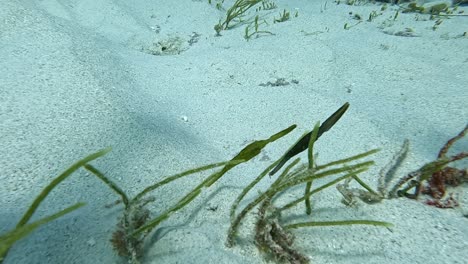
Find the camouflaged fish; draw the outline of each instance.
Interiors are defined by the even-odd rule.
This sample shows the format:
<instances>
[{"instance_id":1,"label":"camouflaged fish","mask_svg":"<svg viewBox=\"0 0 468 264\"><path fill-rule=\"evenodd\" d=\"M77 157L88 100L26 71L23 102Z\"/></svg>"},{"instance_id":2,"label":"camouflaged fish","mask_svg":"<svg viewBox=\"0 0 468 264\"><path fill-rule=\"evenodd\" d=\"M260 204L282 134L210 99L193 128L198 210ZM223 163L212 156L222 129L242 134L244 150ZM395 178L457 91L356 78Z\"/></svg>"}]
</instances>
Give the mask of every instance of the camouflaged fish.
<instances>
[{"instance_id":1,"label":"camouflaged fish","mask_svg":"<svg viewBox=\"0 0 468 264\"><path fill-rule=\"evenodd\" d=\"M309 143L312 132L310 132L302 137L285 155L275 168L269 173L270 176L274 174L290 159L296 155L302 152L308 148ZM317 136L317 141L320 136L331 128L341 117L345 113L349 106L349 102L347 102L341 107L326 120L320 127Z\"/></svg>"}]
</instances>

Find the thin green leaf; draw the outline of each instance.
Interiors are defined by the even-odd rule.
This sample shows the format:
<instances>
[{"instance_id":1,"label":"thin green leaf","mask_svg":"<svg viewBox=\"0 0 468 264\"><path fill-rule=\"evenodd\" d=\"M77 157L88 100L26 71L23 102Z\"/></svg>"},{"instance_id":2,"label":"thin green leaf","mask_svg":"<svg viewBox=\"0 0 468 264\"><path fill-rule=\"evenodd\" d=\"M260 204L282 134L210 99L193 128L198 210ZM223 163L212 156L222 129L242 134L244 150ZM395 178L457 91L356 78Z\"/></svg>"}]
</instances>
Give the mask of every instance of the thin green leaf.
<instances>
[{"instance_id":1,"label":"thin green leaf","mask_svg":"<svg viewBox=\"0 0 468 264\"><path fill-rule=\"evenodd\" d=\"M161 223L163 221L170 217L170 215L186 206L188 204L200 194L201 190L197 190L197 191L190 192L188 195L183 198L174 206L166 211L156 218L152 220L147 224L139 228L132 233L131 236L134 236L139 234L145 231L151 230Z\"/></svg>"},{"instance_id":2,"label":"thin green leaf","mask_svg":"<svg viewBox=\"0 0 468 264\"><path fill-rule=\"evenodd\" d=\"M25 237L31 233L39 227L60 217L73 211L85 205L84 203L78 203L74 205L64 209L54 214L28 224L18 227L11 231L7 233L0 236L0 263L6 255L11 246L17 241Z\"/></svg>"},{"instance_id":3,"label":"thin green leaf","mask_svg":"<svg viewBox=\"0 0 468 264\"><path fill-rule=\"evenodd\" d=\"M138 201L140 199L146 194L162 186L180 178L196 173L207 170L215 168L221 166L227 166L229 165L234 166L243 162L245 161L241 160L238 160L232 159L232 160L224 162L215 163L196 168L189 170L170 176L159 182L155 184L149 186L142 191L132 199L132 202Z\"/></svg>"},{"instance_id":4,"label":"thin green leaf","mask_svg":"<svg viewBox=\"0 0 468 264\"><path fill-rule=\"evenodd\" d=\"M123 190L119 187L112 181L108 178L101 172L90 164L86 164L85 166L84 164L84 168L93 174L101 180L109 187L118 194L122 199L123 204L124 202L125 208L129 208L129 201L128 197Z\"/></svg>"},{"instance_id":5,"label":"thin green leaf","mask_svg":"<svg viewBox=\"0 0 468 264\"><path fill-rule=\"evenodd\" d=\"M47 186L43 189L41 193L39 194L25 213L19 222L18 221L17 227L20 227L26 224L32 216L40 204L56 186L78 169L87 163L104 155L112 149L110 147L105 149L104 149L90 155L82 159L75 163L56 178Z\"/></svg>"},{"instance_id":6,"label":"thin green leaf","mask_svg":"<svg viewBox=\"0 0 468 264\"><path fill-rule=\"evenodd\" d=\"M309 170L313 170L315 166L314 156L313 152L314 148L314 144L318 137L318 133L320 128L320 122L317 122L311 134L311 135L308 146L308 168ZM310 181L306 183L305 192L305 196L309 197L309 198L305 199L305 203L306 213L308 215L310 215L312 211L310 199L310 196L308 196L309 193L312 186L312 181Z\"/></svg>"}]
</instances>

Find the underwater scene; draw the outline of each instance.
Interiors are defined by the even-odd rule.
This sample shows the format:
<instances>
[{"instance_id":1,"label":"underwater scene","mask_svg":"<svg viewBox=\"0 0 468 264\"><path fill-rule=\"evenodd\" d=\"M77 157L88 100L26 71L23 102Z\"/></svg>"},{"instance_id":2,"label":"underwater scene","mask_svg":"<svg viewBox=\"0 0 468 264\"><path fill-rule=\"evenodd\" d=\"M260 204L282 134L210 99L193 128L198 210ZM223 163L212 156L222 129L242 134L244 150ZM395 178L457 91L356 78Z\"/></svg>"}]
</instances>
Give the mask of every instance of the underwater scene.
<instances>
[{"instance_id":1,"label":"underwater scene","mask_svg":"<svg viewBox=\"0 0 468 264\"><path fill-rule=\"evenodd\" d=\"M468 0L95 0L1 0L0 15L0 264L123 263L225 263L360 264L365 263L466 264L468 255Z\"/></svg>"}]
</instances>

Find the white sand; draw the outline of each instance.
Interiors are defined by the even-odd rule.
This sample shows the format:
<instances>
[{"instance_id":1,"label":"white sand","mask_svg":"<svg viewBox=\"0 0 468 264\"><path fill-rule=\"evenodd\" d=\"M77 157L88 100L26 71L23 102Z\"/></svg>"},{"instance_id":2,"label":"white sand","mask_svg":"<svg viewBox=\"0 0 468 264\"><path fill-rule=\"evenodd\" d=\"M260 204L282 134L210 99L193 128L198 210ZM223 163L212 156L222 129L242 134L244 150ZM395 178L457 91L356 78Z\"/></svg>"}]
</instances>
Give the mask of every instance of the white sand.
<instances>
[{"instance_id":1,"label":"white sand","mask_svg":"<svg viewBox=\"0 0 468 264\"><path fill-rule=\"evenodd\" d=\"M380 5L351 6L322 1L275 1L279 7L266 17L270 26L260 26L276 35L243 40L244 26L223 32L221 37L215 37L213 27L224 13L204 1L140 1L2 0L0 11L0 169L0 234L12 228L41 189L73 162L104 147L113 146L112 152L92 163L132 195L167 175L212 162L230 159L250 141L267 137L292 124L299 124L292 135L267 148L258 158L233 170L189 206L162 224L147 251L142 263L263 263L263 259L252 242L252 216L241 229L240 245L231 249L224 246L229 222L229 207L241 189L318 120L323 120L345 102L350 102L350 109L335 127L321 138L316 147L322 163L374 148L384 149L374 157L377 165L362 177L376 187L378 170L385 165L407 137L411 143L411 151L399 174L404 175L435 158L440 147L468 123L468 38L460 36L468 30L468 17L445 18L436 31L427 15L402 14L393 22L396 7L390 7L371 22L365 21L372 10L380 11ZM462 216L467 213L468 189L466 185L453 190L462 205L459 209L442 210L408 199L387 200L379 204L349 208L340 203L339 193L333 188L313 197L316 220L368 219L389 221L396 226L391 229L363 226L296 229L296 245L315 263L465 263L468 258L468 219ZM94 177L81 170L57 188L40 207L34 219L53 213L78 201L86 202L87 206L41 228L12 248L5 263L121 263L108 242L121 213L121 208L104 209L118 197ZM151 208L155 214L169 206L202 179L202 175L179 181L156 192L157 201ZM147 53L158 51L153 44L175 37L182 39L184 51L177 55L160 56ZM270 23L283 8L300 14L283 23ZM300 83L276 87L258 85L278 78ZM358 23L348 12L359 13L365 20L347 31L342 27ZM411 27L416 37L395 36L391 34ZM468 148L465 138L452 149L453 154ZM199 42L187 45L195 31ZM261 183L264 188L274 179L268 179ZM206 209L215 206L216 213Z\"/></svg>"}]
</instances>

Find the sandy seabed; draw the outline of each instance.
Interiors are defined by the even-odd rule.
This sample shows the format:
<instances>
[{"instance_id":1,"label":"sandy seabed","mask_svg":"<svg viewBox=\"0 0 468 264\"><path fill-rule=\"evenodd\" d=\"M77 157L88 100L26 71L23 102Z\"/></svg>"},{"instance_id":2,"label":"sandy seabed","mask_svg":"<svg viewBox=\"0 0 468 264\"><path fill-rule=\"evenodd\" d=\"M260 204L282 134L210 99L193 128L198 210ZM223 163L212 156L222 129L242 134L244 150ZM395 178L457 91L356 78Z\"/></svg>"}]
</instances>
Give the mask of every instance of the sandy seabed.
<instances>
[{"instance_id":1,"label":"sandy seabed","mask_svg":"<svg viewBox=\"0 0 468 264\"><path fill-rule=\"evenodd\" d=\"M263 139L295 123L299 127L290 135L269 146L254 160L233 169L186 208L174 214L151 236L142 263L267 263L253 243L253 215L242 225L238 245L230 249L225 246L230 206L241 190L319 120L323 121L346 101L351 106L340 122L317 141L318 163L324 163L375 148L383 149L372 157L377 164L361 177L375 188L380 168L387 164L407 138L410 142L410 152L396 175L403 176L435 158L442 145L468 124L468 18L462 16L431 19L429 14L401 13L394 19L398 6L390 5L382 11L382 4L338 5L332 1L274 1L278 8L261 12L260 29L271 32L252 36L248 41L244 38L246 23L215 35L213 27L225 13L206 1L41 0L2 0L0 11L0 170L0 234L13 228L36 195L55 177L74 162L102 148L112 146L112 152L92 163L131 195L169 175L209 163L230 159L252 140ZM450 190L462 206L445 210L425 205L422 200L394 199L371 205L360 203L357 208L346 207L334 187L313 196L314 220L370 219L390 222L395 226L390 229L368 226L320 227L294 230L297 247L314 263L466 263L468 254L468 189L466 184ZM86 202L86 206L38 229L11 249L4 263L125 263L113 250L109 240L122 212L122 207L105 208L117 198L115 193L84 170L79 170L51 193L35 214L33 221L79 201ZM207 174L182 179L153 193L157 200L150 208L155 214L170 206ZM466 138L454 145L450 153L466 151L468 144ZM287 22L273 23L284 9L292 15ZM267 177L259 185L259 189L265 188L275 179ZM455 164L466 169L466 161ZM255 190L245 201L252 201ZM457 11L468 11L462 5Z\"/></svg>"}]
</instances>

